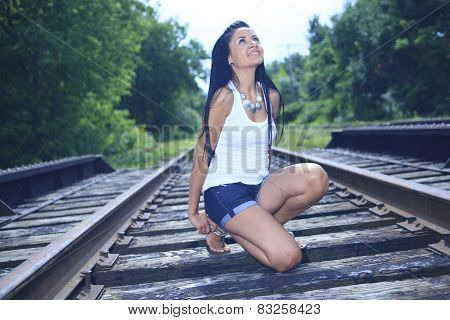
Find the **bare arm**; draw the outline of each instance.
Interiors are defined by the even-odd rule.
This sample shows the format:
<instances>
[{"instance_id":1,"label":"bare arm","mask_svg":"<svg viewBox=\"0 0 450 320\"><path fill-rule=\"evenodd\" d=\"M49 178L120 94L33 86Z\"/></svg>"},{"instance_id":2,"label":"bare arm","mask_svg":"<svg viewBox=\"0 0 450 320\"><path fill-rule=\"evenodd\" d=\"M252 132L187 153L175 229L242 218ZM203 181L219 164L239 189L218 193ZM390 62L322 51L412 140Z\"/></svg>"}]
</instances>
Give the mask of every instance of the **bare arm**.
<instances>
[{"instance_id":1,"label":"bare arm","mask_svg":"<svg viewBox=\"0 0 450 320\"><path fill-rule=\"evenodd\" d=\"M209 224L214 226L216 225L213 221L200 220L198 210L201 192L208 170L207 160L208 156L204 150L205 140L205 133L197 140L197 141L194 151L194 160L189 187L189 193L188 216L192 224L199 230L204 227L207 234L211 231ZM233 101L233 97L232 92L227 89L223 89L216 94L216 98L211 105L208 123L209 123L211 147L214 150L216 146L224 123L226 118L230 112Z\"/></svg>"},{"instance_id":2,"label":"bare arm","mask_svg":"<svg viewBox=\"0 0 450 320\"><path fill-rule=\"evenodd\" d=\"M281 100L280 101L280 96L276 90L270 89L270 91L269 95L272 106L274 122L275 120L275 123L279 115L280 104Z\"/></svg>"},{"instance_id":3,"label":"bare arm","mask_svg":"<svg viewBox=\"0 0 450 320\"><path fill-rule=\"evenodd\" d=\"M276 122L279 115L280 105L281 102L279 93L276 91L272 89L271 89L269 93L269 95L272 107L273 112L273 116L274 122ZM271 163L272 154L272 150L270 150L269 157L269 163Z\"/></svg>"}]
</instances>

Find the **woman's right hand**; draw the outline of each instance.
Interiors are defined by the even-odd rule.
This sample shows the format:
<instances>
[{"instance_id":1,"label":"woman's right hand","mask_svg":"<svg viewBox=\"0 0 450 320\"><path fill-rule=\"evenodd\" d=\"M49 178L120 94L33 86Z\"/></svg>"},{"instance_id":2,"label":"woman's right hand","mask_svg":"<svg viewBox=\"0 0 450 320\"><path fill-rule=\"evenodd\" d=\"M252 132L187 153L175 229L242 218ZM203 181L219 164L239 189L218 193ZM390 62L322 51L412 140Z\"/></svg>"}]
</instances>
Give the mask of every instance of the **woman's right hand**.
<instances>
[{"instance_id":1,"label":"woman's right hand","mask_svg":"<svg viewBox=\"0 0 450 320\"><path fill-rule=\"evenodd\" d=\"M208 234L216 230L217 228L217 224L206 215L204 210L200 211L195 214L188 214L189 219L192 225L197 229L198 233L203 234Z\"/></svg>"}]
</instances>

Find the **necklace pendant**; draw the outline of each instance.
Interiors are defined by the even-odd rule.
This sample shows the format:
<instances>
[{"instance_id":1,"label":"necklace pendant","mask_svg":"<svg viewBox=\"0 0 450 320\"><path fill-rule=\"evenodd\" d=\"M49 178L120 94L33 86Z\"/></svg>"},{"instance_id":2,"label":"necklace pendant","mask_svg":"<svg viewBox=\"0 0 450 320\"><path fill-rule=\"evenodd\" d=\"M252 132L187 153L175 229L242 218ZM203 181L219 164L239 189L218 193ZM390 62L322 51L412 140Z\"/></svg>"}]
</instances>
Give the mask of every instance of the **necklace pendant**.
<instances>
[{"instance_id":1,"label":"necklace pendant","mask_svg":"<svg viewBox=\"0 0 450 320\"><path fill-rule=\"evenodd\" d=\"M240 96L241 100L242 98L243 105L244 107L249 109L249 110L252 114L256 112L256 110L260 110L262 107L261 103L263 99L262 98L259 94L258 91L258 89L256 89L257 95L255 104L252 104L249 99L248 99L244 93L239 92Z\"/></svg>"}]
</instances>

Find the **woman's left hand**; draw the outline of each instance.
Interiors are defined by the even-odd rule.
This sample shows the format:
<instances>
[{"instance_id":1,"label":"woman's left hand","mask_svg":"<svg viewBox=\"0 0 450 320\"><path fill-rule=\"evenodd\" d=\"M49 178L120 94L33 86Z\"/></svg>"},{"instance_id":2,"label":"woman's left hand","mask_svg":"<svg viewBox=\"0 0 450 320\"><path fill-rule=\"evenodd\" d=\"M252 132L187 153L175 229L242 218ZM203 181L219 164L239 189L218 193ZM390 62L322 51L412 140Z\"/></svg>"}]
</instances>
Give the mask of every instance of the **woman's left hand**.
<instances>
[{"instance_id":1,"label":"woman's left hand","mask_svg":"<svg viewBox=\"0 0 450 320\"><path fill-rule=\"evenodd\" d=\"M197 229L198 233L204 234L208 234L216 230L217 228L217 224L213 221L206 215L204 209L196 214L192 215L189 215L189 219L192 225Z\"/></svg>"}]
</instances>

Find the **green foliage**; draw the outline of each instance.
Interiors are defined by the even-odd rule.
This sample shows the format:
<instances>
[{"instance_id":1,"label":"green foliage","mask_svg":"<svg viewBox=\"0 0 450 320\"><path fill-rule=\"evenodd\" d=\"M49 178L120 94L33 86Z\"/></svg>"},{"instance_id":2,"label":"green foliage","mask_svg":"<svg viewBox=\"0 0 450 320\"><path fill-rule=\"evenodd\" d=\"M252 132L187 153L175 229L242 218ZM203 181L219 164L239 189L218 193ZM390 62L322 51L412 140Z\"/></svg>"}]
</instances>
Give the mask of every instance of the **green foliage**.
<instances>
[{"instance_id":1,"label":"green foliage","mask_svg":"<svg viewBox=\"0 0 450 320\"><path fill-rule=\"evenodd\" d=\"M134 130L134 136L135 142L134 146L125 152L105 156L107 162L112 165L115 169L126 168L134 168L145 169L151 167L156 167L161 165L168 160L179 155L182 152L194 146L195 140L193 137L187 137L180 139L171 139L167 141L164 141L156 139L146 131L145 126L141 126Z\"/></svg>"},{"instance_id":2,"label":"green foliage","mask_svg":"<svg viewBox=\"0 0 450 320\"><path fill-rule=\"evenodd\" d=\"M186 45L180 45L186 36L186 28L171 20L165 22L154 22L149 30L149 34L143 42L141 50L141 55L134 84L135 89L130 96L124 97L121 102L121 107L129 110L131 114L140 124L155 124L159 126L166 124L176 124L185 123L186 116L176 113L180 108L178 100L179 96L183 95L183 103L188 103L184 108L191 109L188 119L192 119L192 110L198 109L201 105L197 99L201 92L194 78L206 78L201 65L201 60L207 58L206 53L198 42L190 40Z\"/></svg>"},{"instance_id":3,"label":"green foliage","mask_svg":"<svg viewBox=\"0 0 450 320\"><path fill-rule=\"evenodd\" d=\"M291 56L284 59L284 61L271 63L267 68L267 72L271 75L272 80L275 82L283 97L285 103L287 104L291 102L297 101L298 97L298 91L304 89L298 86L303 84L298 82L301 76L304 65L305 59L304 57L298 54L292 54Z\"/></svg>"},{"instance_id":4,"label":"green foliage","mask_svg":"<svg viewBox=\"0 0 450 320\"><path fill-rule=\"evenodd\" d=\"M205 78L200 62L206 55L200 44L194 41L181 45L186 36L186 28L173 21L159 22L153 9L136 0L25 1L13 0L0 2L0 71L2 78L0 85L0 142L2 146L0 157L0 167L8 167L69 156L91 153L102 153L119 166L128 164L137 166L146 162L135 155L134 151L145 148L141 145L143 140L150 142L155 139L152 134L136 128L136 122L149 125L180 124L199 125L201 106L204 98L194 78ZM174 128L172 138L185 137L190 128Z\"/></svg>"},{"instance_id":5,"label":"green foliage","mask_svg":"<svg viewBox=\"0 0 450 320\"><path fill-rule=\"evenodd\" d=\"M296 101L288 98L286 113L288 121L296 117L296 123L340 123L358 120L389 120L402 118L450 116L450 83L447 79L450 72L450 61L448 57L448 30L450 30L450 12L448 4L432 14L435 9L444 4L441 0L422 1L406 0L399 1L381 0L359 0L347 3L342 15L332 17L332 27L321 25L317 16L310 21L309 37L310 45L310 53L295 63L294 69L302 71L295 74L299 97ZM288 58L267 67L284 97L288 95Z\"/></svg>"},{"instance_id":6,"label":"green foliage","mask_svg":"<svg viewBox=\"0 0 450 320\"><path fill-rule=\"evenodd\" d=\"M108 1L47 1L43 2L13 1L0 3L0 25L2 29L0 41L0 71L3 79L9 79L0 83L1 98L0 107L1 128L0 141L2 148L0 163L3 167L85 153L116 152L129 146L128 137L134 125L125 112L116 111L113 107L130 88L138 58L141 42L146 35L146 22L142 17L145 11L150 16L152 12L137 1L122 0Z\"/></svg>"},{"instance_id":7,"label":"green foliage","mask_svg":"<svg viewBox=\"0 0 450 320\"><path fill-rule=\"evenodd\" d=\"M22 1L24 0L0 1L0 93L0 145L0 168L88 153L103 153L118 167L128 166L141 167L174 154L191 145L200 122L205 97L197 86L196 79L206 79L201 60L208 57L199 42L186 40L187 28L172 20L159 22L152 8L137 0ZM310 53L306 56L296 54L266 67L285 99L287 121L298 127L303 124L328 125L359 121L370 121L450 115L450 83L447 78L450 73L449 45L450 13L448 5L430 15L444 0L419 1L411 0L357 0L347 3L343 13L332 18L332 26L321 25L318 17L311 18L309 31ZM309 138L293 138L296 146L322 145L329 139L312 134ZM318 134L325 131L309 129Z\"/></svg>"}]
</instances>

